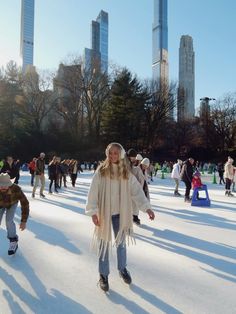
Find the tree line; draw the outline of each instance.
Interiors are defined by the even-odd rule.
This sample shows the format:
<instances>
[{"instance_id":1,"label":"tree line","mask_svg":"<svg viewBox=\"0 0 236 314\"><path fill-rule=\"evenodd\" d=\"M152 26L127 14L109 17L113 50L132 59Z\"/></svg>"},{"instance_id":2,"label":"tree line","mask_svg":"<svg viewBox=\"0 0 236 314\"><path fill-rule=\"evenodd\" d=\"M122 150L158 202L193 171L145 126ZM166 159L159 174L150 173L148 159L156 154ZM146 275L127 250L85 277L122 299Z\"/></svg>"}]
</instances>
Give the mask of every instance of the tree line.
<instances>
[{"instance_id":1,"label":"tree line","mask_svg":"<svg viewBox=\"0 0 236 314\"><path fill-rule=\"evenodd\" d=\"M66 158L72 156L81 160L95 160L103 158L104 147L110 142L114 141L119 142L127 149L131 147L147 155L154 160L185 158L191 155L197 159L206 161L224 158L229 154L235 154L236 131L236 93L231 93L219 99L211 109L190 120L177 121L173 118L177 110L178 89L176 83L165 84L160 87L152 80L141 80L126 68L113 67L109 74L100 71L100 64L94 64L89 68L84 64L81 58L75 58L64 64L60 64L57 73L43 72L39 74L34 71L22 72L15 62L11 61L0 72L0 127L1 135L0 146L1 158L10 154L26 161L43 151L50 155L59 155Z\"/></svg>"}]
</instances>

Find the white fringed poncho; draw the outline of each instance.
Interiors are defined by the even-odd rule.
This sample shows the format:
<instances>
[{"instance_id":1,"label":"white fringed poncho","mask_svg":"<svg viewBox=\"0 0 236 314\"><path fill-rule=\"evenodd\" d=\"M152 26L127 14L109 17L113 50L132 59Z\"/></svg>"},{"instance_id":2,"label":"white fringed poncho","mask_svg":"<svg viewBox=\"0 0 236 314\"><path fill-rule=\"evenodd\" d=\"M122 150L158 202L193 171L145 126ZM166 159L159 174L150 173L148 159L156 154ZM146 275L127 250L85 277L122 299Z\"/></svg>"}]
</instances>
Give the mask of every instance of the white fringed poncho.
<instances>
[{"instance_id":1,"label":"white fringed poncho","mask_svg":"<svg viewBox=\"0 0 236 314\"><path fill-rule=\"evenodd\" d=\"M129 174L129 179L117 178L112 179L107 176L101 176L99 169L93 177L88 195L86 207L86 214L91 216L97 213L100 224L100 226L95 226L93 241L93 248L95 248L99 256L105 255L106 249L111 247L112 240L111 223L112 210L111 206L114 197L111 193L111 188L112 180L118 180L117 189L117 193L119 193L119 203L117 206L120 216L120 224L119 231L115 240L117 246L124 241L129 243L129 238L133 243L133 214L132 201L142 211L146 212L146 210L152 208L144 193L140 184L132 173Z\"/></svg>"}]
</instances>

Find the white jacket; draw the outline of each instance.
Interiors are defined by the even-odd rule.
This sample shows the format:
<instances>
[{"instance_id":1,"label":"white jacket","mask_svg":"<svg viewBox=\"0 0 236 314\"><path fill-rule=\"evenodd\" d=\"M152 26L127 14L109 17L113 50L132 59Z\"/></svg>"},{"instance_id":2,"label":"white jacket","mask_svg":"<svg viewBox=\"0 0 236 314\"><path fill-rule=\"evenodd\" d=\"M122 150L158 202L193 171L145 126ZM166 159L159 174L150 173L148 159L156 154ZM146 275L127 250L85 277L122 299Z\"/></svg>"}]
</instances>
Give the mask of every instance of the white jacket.
<instances>
[{"instance_id":1,"label":"white jacket","mask_svg":"<svg viewBox=\"0 0 236 314\"><path fill-rule=\"evenodd\" d=\"M173 169L171 174L171 178L180 180L181 165L179 163L175 163L173 166Z\"/></svg>"},{"instance_id":2,"label":"white jacket","mask_svg":"<svg viewBox=\"0 0 236 314\"><path fill-rule=\"evenodd\" d=\"M234 165L233 167L232 162L226 162L225 166L224 167L224 178L228 179L233 180L234 176Z\"/></svg>"}]
</instances>

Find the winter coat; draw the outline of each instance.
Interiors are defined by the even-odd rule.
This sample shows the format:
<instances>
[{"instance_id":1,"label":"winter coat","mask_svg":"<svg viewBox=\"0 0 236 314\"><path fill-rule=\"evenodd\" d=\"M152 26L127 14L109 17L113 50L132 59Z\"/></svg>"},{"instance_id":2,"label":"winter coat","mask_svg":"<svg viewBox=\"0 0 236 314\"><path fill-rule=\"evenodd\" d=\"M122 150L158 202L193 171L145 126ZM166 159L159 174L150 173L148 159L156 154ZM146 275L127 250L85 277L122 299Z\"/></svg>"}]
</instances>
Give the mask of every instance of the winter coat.
<instances>
[{"instance_id":1,"label":"winter coat","mask_svg":"<svg viewBox=\"0 0 236 314\"><path fill-rule=\"evenodd\" d=\"M193 174L193 167L189 160L186 160L183 164L181 171L180 177L183 182L187 182L191 183L192 182Z\"/></svg>"},{"instance_id":2,"label":"winter coat","mask_svg":"<svg viewBox=\"0 0 236 314\"><path fill-rule=\"evenodd\" d=\"M194 189L202 186L201 178L199 177L195 177L195 175L192 179L192 189Z\"/></svg>"},{"instance_id":3,"label":"winter coat","mask_svg":"<svg viewBox=\"0 0 236 314\"><path fill-rule=\"evenodd\" d=\"M35 161L31 161L28 166L30 174L34 174L36 167Z\"/></svg>"},{"instance_id":4,"label":"winter coat","mask_svg":"<svg viewBox=\"0 0 236 314\"><path fill-rule=\"evenodd\" d=\"M227 179L233 180L234 174L234 165L233 167L232 162L227 161L224 167L224 178Z\"/></svg>"},{"instance_id":5,"label":"winter coat","mask_svg":"<svg viewBox=\"0 0 236 314\"><path fill-rule=\"evenodd\" d=\"M44 174L45 166L45 160L40 158L39 157L36 161L36 169L35 174L38 175Z\"/></svg>"},{"instance_id":6,"label":"winter coat","mask_svg":"<svg viewBox=\"0 0 236 314\"><path fill-rule=\"evenodd\" d=\"M52 164L49 164L48 169L48 175L50 180L56 180L58 175L58 165L54 163L50 163Z\"/></svg>"},{"instance_id":7,"label":"winter coat","mask_svg":"<svg viewBox=\"0 0 236 314\"><path fill-rule=\"evenodd\" d=\"M8 173L11 179L15 178L15 176L16 178L18 174L19 176L19 170L15 163L13 162L11 166L10 166L8 162L5 162L1 170L1 173Z\"/></svg>"},{"instance_id":8,"label":"winter coat","mask_svg":"<svg viewBox=\"0 0 236 314\"><path fill-rule=\"evenodd\" d=\"M175 163L173 166L172 172L171 174L171 178L176 179L178 179L179 181L180 177L181 169L181 165L179 163Z\"/></svg>"}]
</instances>

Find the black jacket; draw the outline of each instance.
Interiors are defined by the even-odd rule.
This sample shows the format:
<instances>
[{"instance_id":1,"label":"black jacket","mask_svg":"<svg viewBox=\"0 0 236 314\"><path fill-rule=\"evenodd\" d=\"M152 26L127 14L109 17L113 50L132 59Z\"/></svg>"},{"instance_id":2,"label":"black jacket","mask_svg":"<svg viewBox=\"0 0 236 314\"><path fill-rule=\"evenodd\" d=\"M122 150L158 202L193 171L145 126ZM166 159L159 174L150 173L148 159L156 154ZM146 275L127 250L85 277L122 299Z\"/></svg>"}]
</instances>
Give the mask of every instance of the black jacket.
<instances>
[{"instance_id":1,"label":"black jacket","mask_svg":"<svg viewBox=\"0 0 236 314\"><path fill-rule=\"evenodd\" d=\"M8 173L11 179L15 178L15 176L16 178L18 174L19 176L19 168L15 165L17 164L13 163L12 164L11 168L8 162L5 162L1 170L1 173Z\"/></svg>"},{"instance_id":2,"label":"black jacket","mask_svg":"<svg viewBox=\"0 0 236 314\"><path fill-rule=\"evenodd\" d=\"M191 183L192 181L194 168L193 167L189 160L186 160L183 164L181 171L180 177L182 181L186 182L190 182Z\"/></svg>"}]
</instances>

